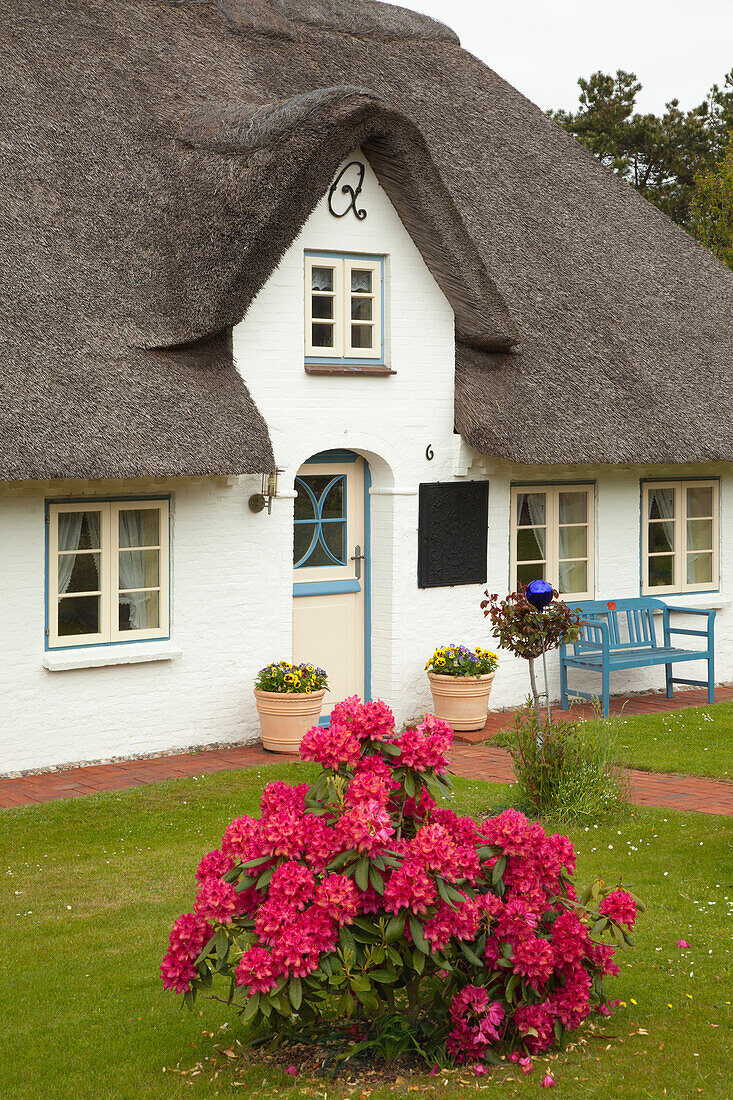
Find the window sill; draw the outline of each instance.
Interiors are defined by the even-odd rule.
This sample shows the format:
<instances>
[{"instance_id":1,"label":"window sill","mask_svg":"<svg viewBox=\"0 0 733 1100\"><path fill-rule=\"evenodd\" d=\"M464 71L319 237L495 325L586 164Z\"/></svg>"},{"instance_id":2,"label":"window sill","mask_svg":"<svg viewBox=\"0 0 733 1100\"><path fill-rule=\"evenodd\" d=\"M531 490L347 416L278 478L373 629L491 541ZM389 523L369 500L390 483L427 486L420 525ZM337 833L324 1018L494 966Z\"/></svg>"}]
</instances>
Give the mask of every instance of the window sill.
<instances>
[{"instance_id":1,"label":"window sill","mask_svg":"<svg viewBox=\"0 0 733 1100\"><path fill-rule=\"evenodd\" d=\"M318 375L359 375L384 376L395 375L397 372L385 365L370 365L352 364L335 361L326 361L319 363L308 362L304 365L306 373Z\"/></svg>"},{"instance_id":2,"label":"window sill","mask_svg":"<svg viewBox=\"0 0 733 1100\"><path fill-rule=\"evenodd\" d=\"M154 642L130 643L115 645L87 647L76 649L49 650L44 654L43 667L51 672L57 672L78 669L174 660L182 655L181 651L168 641L158 643Z\"/></svg>"},{"instance_id":3,"label":"window sill","mask_svg":"<svg viewBox=\"0 0 733 1100\"><path fill-rule=\"evenodd\" d=\"M678 594L670 593L653 597L659 599L672 606L688 607L709 610L716 610L730 607L733 599L723 594L713 592L711 593L682 593ZM651 596L651 592L646 595Z\"/></svg>"}]
</instances>

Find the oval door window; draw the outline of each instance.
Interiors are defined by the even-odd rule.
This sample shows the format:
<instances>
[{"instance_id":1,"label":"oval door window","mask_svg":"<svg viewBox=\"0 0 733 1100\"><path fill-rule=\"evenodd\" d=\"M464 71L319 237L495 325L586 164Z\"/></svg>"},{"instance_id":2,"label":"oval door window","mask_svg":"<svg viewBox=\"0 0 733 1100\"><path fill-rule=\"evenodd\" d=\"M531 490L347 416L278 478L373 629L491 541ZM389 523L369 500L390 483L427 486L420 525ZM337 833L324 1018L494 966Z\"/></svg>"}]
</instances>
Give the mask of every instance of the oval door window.
<instances>
[{"instance_id":1,"label":"oval door window","mask_svg":"<svg viewBox=\"0 0 733 1100\"><path fill-rule=\"evenodd\" d=\"M294 565L296 569L305 567L312 568L346 564L346 479L344 475L300 474L295 479L296 493L294 527Z\"/></svg>"}]
</instances>

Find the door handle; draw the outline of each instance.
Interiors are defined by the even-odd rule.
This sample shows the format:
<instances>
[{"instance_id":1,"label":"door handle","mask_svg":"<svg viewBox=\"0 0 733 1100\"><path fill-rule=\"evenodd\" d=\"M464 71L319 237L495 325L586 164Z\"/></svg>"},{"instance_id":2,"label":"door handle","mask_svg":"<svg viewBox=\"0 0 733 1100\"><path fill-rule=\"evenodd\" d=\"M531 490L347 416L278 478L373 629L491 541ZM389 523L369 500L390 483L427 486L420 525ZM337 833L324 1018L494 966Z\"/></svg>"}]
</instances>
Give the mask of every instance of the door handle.
<instances>
[{"instance_id":1,"label":"door handle","mask_svg":"<svg viewBox=\"0 0 733 1100\"><path fill-rule=\"evenodd\" d=\"M361 563L364 559L365 555L361 553L361 547L357 544L355 547L355 554L349 559L355 563L355 577L357 580L361 579Z\"/></svg>"}]
</instances>

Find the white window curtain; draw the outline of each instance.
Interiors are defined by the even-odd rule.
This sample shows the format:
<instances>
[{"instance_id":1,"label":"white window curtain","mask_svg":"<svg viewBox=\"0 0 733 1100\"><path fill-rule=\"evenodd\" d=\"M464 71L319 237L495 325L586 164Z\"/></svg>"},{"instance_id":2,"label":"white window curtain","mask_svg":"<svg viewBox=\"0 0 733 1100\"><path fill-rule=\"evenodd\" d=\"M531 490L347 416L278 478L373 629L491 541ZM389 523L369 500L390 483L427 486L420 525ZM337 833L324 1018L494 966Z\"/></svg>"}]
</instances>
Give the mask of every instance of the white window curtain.
<instances>
[{"instance_id":1,"label":"white window curtain","mask_svg":"<svg viewBox=\"0 0 733 1100\"><path fill-rule=\"evenodd\" d=\"M64 551L79 550L83 521L86 517L91 549L99 551L101 546L101 525L99 512L60 512L58 516L58 548ZM58 594L61 595L67 592L78 554L66 553L59 555L58 566ZM96 570L99 577L99 552L92 555Z\"/></svg>"},{"instance_id":2,"label":"white window curtain","mask_svg":"<svg viewBox=\"0 0 733 1100\"><path fill-rule=\"evenodd\" d=\"M660 518L664 520L673 520L675 517L675 489L652 489L653 497L658 509Z\"/></svg>"},{"instance_id":3,"label":"white window curtain","mask_svg":"<svg viewBox=\"0 0 733 1100\"><path fill-rule=\"evenodd\" d=\"M145 587L146 581L145 572L146 552L142 550L119 550L119 589L141 589ZM144 511L137 509L125 509L119 511L119 523L120 545L136 547L143 544L144 532ZM130 609L130 629L143 629L147 627L147 604L150 594L146 592L120 592L119 603L128 605Z\"/></svg>"}]
</instances>

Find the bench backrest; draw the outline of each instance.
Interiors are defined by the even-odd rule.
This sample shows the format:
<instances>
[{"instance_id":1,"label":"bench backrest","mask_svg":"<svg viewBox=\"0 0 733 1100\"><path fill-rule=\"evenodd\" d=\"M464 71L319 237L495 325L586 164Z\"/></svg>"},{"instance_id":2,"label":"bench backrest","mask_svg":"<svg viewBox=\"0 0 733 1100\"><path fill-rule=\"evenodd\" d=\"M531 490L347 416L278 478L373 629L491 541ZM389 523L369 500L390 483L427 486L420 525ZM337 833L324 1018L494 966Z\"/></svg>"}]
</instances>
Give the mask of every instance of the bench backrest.
<instances>
[{"instance_id":1,"label":"bench backrest","mask_svg":"<svg viewBox=\"0 0 733 1100\"><path fill-rule=\"evenodd\" d=\"M654 620L654 611L664 611L665 604L660 600L649 597L639 597L604 601L584 601L578 604L568 601L570 606L579 610L583 618L592 623L599 620L605 620L608 624L611 647L615 649L639 648L644 646L657 648L657 641ZM581 652L585 648L584 643L598 643L600 639L600 631L591 627L583 629L581 637L575 647L575 652Z\"/></svg>"}]
</instances>

